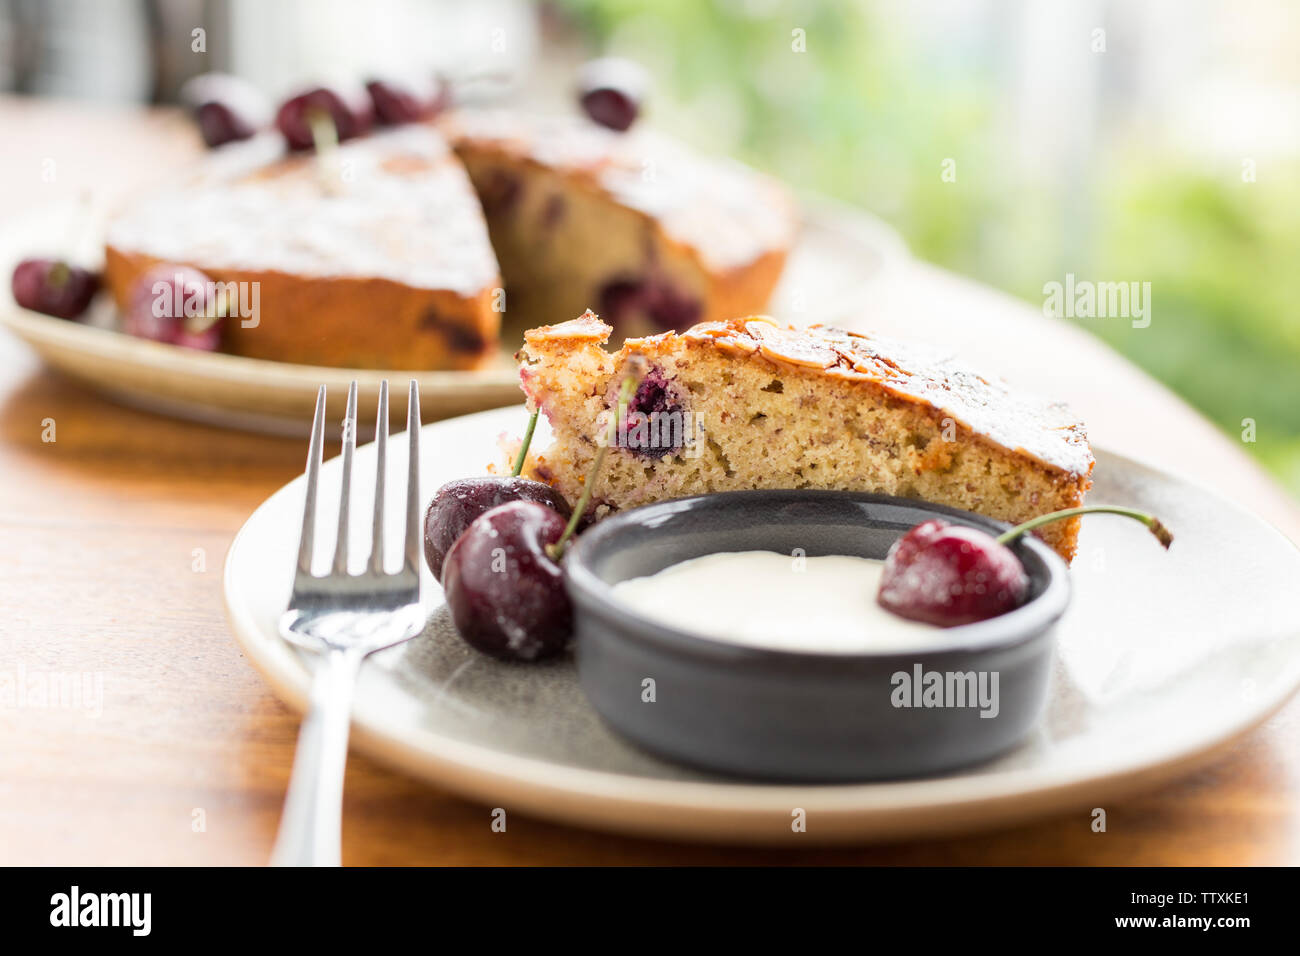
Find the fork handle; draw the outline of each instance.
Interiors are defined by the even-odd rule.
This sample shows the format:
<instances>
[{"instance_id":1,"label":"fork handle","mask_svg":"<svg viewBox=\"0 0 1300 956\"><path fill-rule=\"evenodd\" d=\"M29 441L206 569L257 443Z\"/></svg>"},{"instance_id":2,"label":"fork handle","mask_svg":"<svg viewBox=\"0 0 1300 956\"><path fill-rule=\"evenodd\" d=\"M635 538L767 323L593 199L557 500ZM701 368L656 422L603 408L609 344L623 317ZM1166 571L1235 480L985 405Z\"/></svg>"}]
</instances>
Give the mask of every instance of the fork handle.
<instances>
[{"instance_id":1,"label":"fork handle","mask_svg":"<svg viewBox=\"0 0 1300 956\"><path fill-rule=\"evenodd\" d=\"M357 651L331 647L316 657L308 712L300 728L292 772L271 862L272 866L340 866L342 797L352 699L358 671L364 655Z\"/></svg>"}]
</instances>

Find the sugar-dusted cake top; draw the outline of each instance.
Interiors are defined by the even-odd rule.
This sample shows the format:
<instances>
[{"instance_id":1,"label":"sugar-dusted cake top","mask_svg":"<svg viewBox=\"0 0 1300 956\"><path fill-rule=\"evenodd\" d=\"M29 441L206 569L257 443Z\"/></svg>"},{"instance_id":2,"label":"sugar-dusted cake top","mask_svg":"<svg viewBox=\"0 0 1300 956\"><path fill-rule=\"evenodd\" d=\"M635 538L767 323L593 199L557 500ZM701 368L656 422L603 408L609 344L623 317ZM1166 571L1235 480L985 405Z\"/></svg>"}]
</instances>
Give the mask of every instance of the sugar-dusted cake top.
<instances>
[{"instance_id":1,"label":"sugar-dusted cake top","mask_svg":"<svg viewBox=\"0 0 1300 956\"><path fill-rule=\"evenodd\" d=\"M503 110L463 110L447 115L440 123L454 143L490 149L584 179L606 192L614 201L652 217L668 236L693 248L710 268L722 270L750 263L769 251L786 249L794 239L796 214L789 195L776 181L734 161L723 158L706 157L669 138L640 127L620 133L595 124L580 116L541 115Z\"/></svg>"},{"instance_id":2,"label":"sugar-dusted cake top","mask_svg":"<svg viewBox=\"0 0 1300 956\"><path fill-rule=\"evenodd\" d=\"M498 269L480 207L464 170L437 129L423 124L343 142L331 159L309 154L286 155L282 137L271 133L212 151L191 174L133 202L110 224L106 242L118 250L218 270L278 271L300 276L385 278L414 287L449 290L468 296L498 283Z\"/></svg>"},{"instance_id":3,"label":"sugar-dusted cake top","mask_svg":"<svg viewBox=\"0 0 1300 956\"><path fill-rule=\"evenodd\" d=\"M737 357L761 357L779 365L819 372L830 380L871 383L901 399L928 405L974 432L1010 450L1022 452L1044 464L1075 476L1088 476L1094 462L1084 426L1063 403L1048 401L1014 388L998 378L979 373L950 354L932 347L823 326L798 329L761 316L698 324L680 334L670 332L625 342L624 352L640 351L652 355L685 345L706 346ZM590 312L572 321L527 332L528 345L538 348L606 342L612 329Z\"/></svg>"}]
</instances>

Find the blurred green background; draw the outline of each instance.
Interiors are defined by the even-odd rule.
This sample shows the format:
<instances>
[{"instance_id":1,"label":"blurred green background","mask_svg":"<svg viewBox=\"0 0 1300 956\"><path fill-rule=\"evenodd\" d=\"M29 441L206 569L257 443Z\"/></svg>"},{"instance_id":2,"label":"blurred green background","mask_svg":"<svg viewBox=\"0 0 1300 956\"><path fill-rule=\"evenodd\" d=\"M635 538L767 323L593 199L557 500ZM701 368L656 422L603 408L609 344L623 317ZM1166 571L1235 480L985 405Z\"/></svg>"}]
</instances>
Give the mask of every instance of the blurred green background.
<instances>
[{"instance_id":1,"label":"blurred green background","mask_svg":"<svg viewBox=\"0 0 1300 956\"><path fill-rule=\"evenodd\" d=\"M901 231L916 255L1043 305L1043 284L1072 273L1083 279L1151 282L1152 322L1146 329L1116 318L1076 320L1186 398L1229 435L1241 439L1245 419L1254 419L1256 442L1245 446L1300 496L1300 132L1300 5L1284 3L878 3L670 0L652 5L622 0L561 0L556 5L595 51L625 53L646 62L657 79L656 120L737 153L760 167L874 211ZM941 162L956 159L956 182L940 181ZM805 52L793 56L794 29L803 29Z\"/></svg>"}]
</instances>

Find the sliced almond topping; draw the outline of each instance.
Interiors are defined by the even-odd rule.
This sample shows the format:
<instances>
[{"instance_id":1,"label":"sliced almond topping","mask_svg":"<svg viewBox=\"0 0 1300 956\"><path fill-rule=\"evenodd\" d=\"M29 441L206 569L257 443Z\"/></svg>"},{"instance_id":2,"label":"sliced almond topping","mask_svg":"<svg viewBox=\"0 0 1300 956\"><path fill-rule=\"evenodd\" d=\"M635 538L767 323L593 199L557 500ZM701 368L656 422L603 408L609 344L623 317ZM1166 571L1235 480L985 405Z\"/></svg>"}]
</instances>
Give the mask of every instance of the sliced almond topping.
<instances>
[{"instance_id":1,"label":"sliced almond topping","mask_svg":"<svg viewBox=\"0 0 1300 956\"><path fill-rule=\"evenodd\" d=\"M716 321L712 321L699 323L682 333L682 337L697 341L712 338L734 335L738 332L743 331L743 323L735 320L729 321Z\"/></svg>"},{"instance_id":2,"label":"sliced almond topping","mask_svg":"<svg viewBox=\"0 0 1300 956\"><path fill-rule=\"evenodd\" d=\"M758 351L759 347L752 339L745 337L739 337L734 336L721 336L711 339L711 344L717 349L723 352L740 355L748 355Z\"/></svg>"},{"instance_id":3,"label":"sliced almond topping","mask_svg":"<svg viewBox=\"0 0 1300 956\"><path fill-rule=\"evenodd\" d=\"M610 326L601 321L596 314L589 310L579 317L563 323L531 329L525 332L525 341L530 344L554 343L559 341L604 343L608 340L612 330Z\"/></svg>"},{"instance_id":4,"label":"sliced almond topping","mask_svg":"<svg viewBox=\"0 0 1300 956\"><path fill-rule=\"evenodd\" d=\"M876 380L878 377L861 370L839 366L826 369L827 375L841 378L852 381L865 381Z\"/></svg>"},{"instance_id":5,"label":"sliced almond topping","mask_svg":"<svg viewBox=\"0 0 1300 956\"><path fill-rule=\"evenodd\" d=\"M746 331L758 340L761 354L770 359L804 367L826 369L838 364L839 356L835 351L816 341L805 333L778 326L768 320L749 319L746 323Z\"/></svg>"}]
</instances>

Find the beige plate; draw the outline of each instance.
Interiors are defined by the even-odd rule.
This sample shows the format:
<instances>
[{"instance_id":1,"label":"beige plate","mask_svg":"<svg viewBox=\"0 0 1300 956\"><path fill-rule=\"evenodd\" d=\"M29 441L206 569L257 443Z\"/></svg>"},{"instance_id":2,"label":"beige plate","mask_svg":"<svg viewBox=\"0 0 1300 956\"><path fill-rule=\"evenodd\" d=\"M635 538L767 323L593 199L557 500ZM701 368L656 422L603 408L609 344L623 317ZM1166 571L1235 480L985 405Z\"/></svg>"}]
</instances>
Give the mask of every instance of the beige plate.
<instances>
[{"instance_id":1,"label":"beige plate","mask_svg":"<svg viewBox=\"0 0 1300 956\"><path fill-rule=\"evenodd\" d=\"M1050 702L1038 730L1011 754L968 770L934 778L862 785L784 786L740 782L690 770L644 754L614 735L591 710L577 685L571 660L532 666L502 664L468 649L451 630L438 586L423 572L431 623L421 638L373 657L363 670L354 713L354 745L396 767L488 805L586 827L700 841L762 844L867 842L988 827L1051 812L1077 811L1084 827L1089 810L1190 768L1267 718L1300 684L1300 631L1291 594L1300 575L1300 552L1265 522L1189 482L1115 455L1099 452L1093 500L1140 507L1163 516L1178 537L1167 554L1137 524L1103 516L1086 522L1072 575L1075 597L1062 623ZM224 595L232 628L251 661L284 699L301 709L308 680L300 657L276 635L276 621L287 602L301 519L303 484L299 479L277 492L252 515L231 546L224 573ZM501 432L518 433L525 420L521 409L500 409L425 426L421 444L424 499L449 478L480 473ZM373 482L373 445L357 453L351 541L368 541ZM390 491L387 534L390 566L399 560L403 497ZM335 514L329 505L318 514L318 558L333 552ZM323 466L320 501L337 502L339 460ZM404 441L390 442L389 475L404 474ZM793 809L807 813L807 833L791 832Z\"/></svg>"},{"instance_id":2,"label":"beige plate","mask_svg":"<svg viewBox=\"0 0 1300 956\"><path fill-rule=\"evenodd\" d=\"M497 368L474 372L382 371L304 366L207 353L149 342L116 333L110 304L101 296L88 324L65 321L18 308L11 299L6 281L0 296L0 322L31 345L49 365L121 401L160 412L226 426L287 434L306 434L319 386L326 383L332 395L328 421L341 421L346 385L355 378L361 387L360 421L373 421L378 382L382 379L419 379L426 418L443 418L521 401L517 375L505 352ZM795 321L829 321L871 298L871 288L887 280L891 263L906 254L901 240L888 227L869 216L818 200L805 205L810 211L769 310ZM52 232L68 231L67 216L53 213L8 227L0 237L0 274L10 275L13 263L28 255L46 254L59 244L44 238Z\"/></svg>"}]
</instances>

